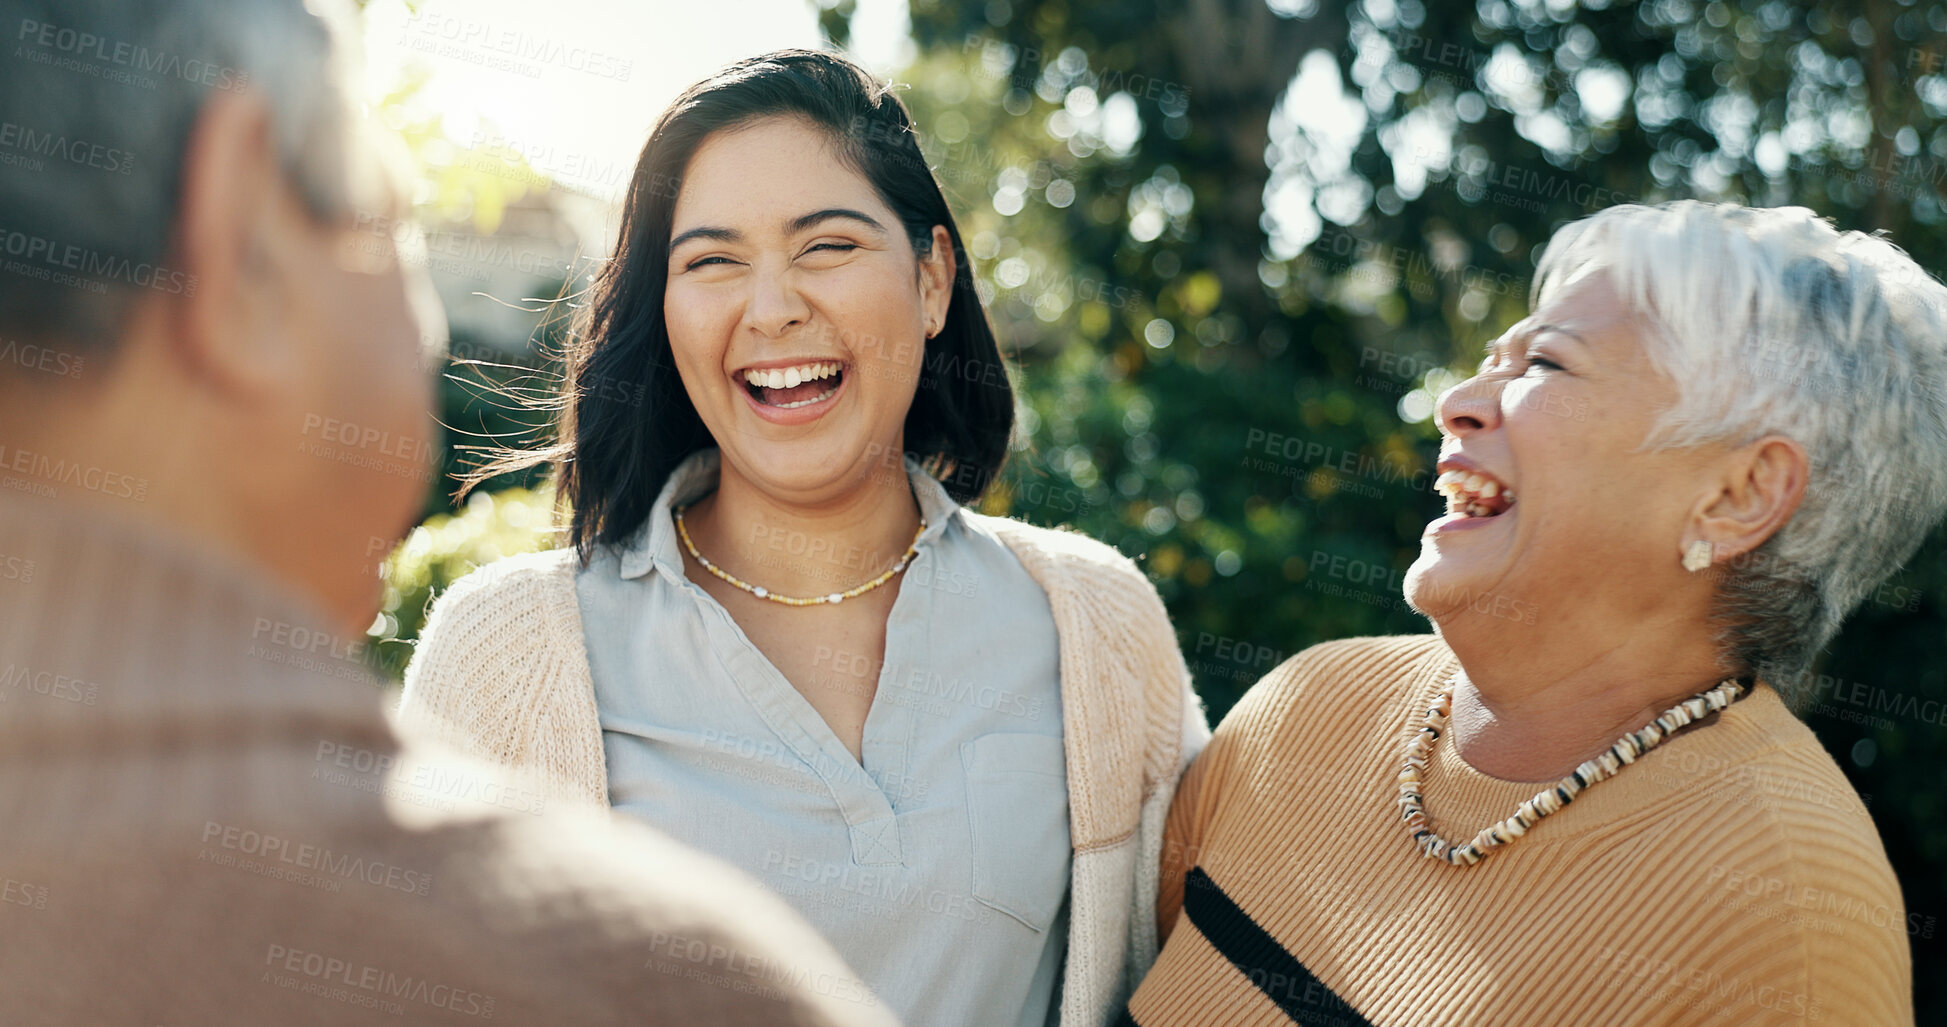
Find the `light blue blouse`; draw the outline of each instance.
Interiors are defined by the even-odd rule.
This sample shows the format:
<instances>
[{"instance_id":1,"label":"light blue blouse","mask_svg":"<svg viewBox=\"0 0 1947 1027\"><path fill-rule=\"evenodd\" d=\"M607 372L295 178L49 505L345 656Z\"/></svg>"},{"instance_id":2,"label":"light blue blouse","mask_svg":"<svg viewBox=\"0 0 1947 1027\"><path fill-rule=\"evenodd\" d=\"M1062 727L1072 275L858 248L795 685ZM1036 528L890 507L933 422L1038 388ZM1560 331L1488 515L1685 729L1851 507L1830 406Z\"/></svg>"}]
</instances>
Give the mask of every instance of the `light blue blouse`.
<instances>
[{"instance_id":1,"label":"light blue blouse","mask_svg":"<svg viewBox=\"0 0 1947 1027\"><path fill-rule=\"evenodd\" d=\"M864 725L861 765L800 693L752 643L720 604L686 577L670 510L714 489L719 455L712 449L691 457L670 478L643 529L623 546L601 547L576 582L606 753L611 805L750 872L801 911L904 1022L929 1027L1052 1023L1063 956L1071 853L1055 627L1047 597L1001 540L967 515L932 477L908 463L912 491L928 524L891 610L877 690ZM820 652L831 664L870 657Z\"/></svg>"}]
</instances>

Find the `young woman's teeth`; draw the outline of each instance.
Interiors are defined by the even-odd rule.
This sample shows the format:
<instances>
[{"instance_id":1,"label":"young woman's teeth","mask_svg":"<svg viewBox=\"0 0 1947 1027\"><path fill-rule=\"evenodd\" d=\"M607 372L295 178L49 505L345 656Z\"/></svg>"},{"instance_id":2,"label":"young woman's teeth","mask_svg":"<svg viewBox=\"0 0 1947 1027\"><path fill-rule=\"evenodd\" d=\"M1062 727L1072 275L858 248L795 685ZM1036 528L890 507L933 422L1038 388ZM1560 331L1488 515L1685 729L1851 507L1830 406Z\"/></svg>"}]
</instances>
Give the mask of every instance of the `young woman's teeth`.
<instances>
[{"instance_id":1,"label":"young woman's teeth","mask_svg":"<svg viewBox=\"0 0 1947 1027\"><path fill-rule=\"evenodd\" d=\"M784 368L776 368L764 370L754 369L747 370L744 374L747 383L756 387L778 389L791 388L803 383L830 377L838 373L841 364L834 362L819 362Z\"/></svg>"},{"instance_id":2,"label":"young woman's teeth","mask_svg":"<svg viewBox=\"0 0 1947 1027\"><path fill-rule=\"evenodd\" d=\"M836 392L836 387L826 390L815 396L805 399L796 401L774 404L778 409L794 409L820 402L828 398Z\"/></svg>"}]
</instances>

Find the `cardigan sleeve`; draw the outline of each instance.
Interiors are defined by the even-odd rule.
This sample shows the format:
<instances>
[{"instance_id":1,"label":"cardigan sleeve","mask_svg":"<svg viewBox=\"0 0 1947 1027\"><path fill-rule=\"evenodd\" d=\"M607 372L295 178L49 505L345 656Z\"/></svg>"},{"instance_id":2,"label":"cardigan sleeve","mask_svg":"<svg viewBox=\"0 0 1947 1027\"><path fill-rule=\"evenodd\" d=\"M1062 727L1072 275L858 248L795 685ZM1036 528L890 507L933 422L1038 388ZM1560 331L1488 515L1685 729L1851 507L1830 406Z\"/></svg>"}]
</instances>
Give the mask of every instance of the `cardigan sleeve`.
<instances>
[{"instance_id":1,"label":"cardigan sleeve","mask_svg":"<svg viewBox=\"0 0 1947 1027\"><path fill-rule=\"evenodd\" d=\"M606 771L574 584L578 563L569 549L505 558L471 573L442 594L433 606L407 672L397 714L402 729L420 733L475 757L542 776L551 794L607 804Z\"/></svg>"}]
</instances>

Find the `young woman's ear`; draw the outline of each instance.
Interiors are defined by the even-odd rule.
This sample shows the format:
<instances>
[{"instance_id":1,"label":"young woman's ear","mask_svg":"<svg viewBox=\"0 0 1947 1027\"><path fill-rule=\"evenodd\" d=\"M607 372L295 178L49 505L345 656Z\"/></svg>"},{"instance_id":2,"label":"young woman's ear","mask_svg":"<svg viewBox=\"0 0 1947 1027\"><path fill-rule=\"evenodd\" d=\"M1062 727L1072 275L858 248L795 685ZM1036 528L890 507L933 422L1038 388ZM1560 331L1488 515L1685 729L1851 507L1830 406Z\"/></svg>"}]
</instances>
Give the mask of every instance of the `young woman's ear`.
<instances>
[{"instance_id":1,"label":"young woman's ear","mask_svg":"<svg viewBox=\"0 0 1947 1027\"><path fill-rule=\"evenodd\" d=\"M944 327L957 274L957 262L949 234L944 226L936 225L931 229L930 250L919 255L919 282L926 338L931 339Z\"/></svg>"}]
</instances>

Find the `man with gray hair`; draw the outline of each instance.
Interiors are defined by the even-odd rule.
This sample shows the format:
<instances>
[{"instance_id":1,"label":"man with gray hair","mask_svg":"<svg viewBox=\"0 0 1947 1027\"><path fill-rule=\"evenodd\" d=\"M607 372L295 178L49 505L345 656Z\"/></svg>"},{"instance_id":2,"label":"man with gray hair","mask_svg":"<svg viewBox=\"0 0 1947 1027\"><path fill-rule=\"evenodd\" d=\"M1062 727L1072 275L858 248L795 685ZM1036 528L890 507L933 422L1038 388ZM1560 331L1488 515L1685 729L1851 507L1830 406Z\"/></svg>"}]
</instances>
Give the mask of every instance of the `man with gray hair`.
<instances>
[{"instance_id":1,"label":"man with gray hair","mask_svg":"<svg viewBox=\"0 0 1947 1027\"><path fill-rule=\"evenodd\" d=\"M574 809L541 809L539 791L502 771L431 759L396 738L355 655L377 594L371 556L413 520L427 479L430 385L421 339L439 334L437 304L393 239L401 202L351 116L337 25L292 0L8 0L0 9L11 58L0 62L0 882L0 1021L24 1023L535 1023L890 1024L868 990L793 912L730 869L647 831Z\"/></svg>"}]
</instances>

